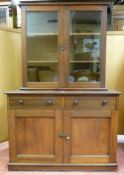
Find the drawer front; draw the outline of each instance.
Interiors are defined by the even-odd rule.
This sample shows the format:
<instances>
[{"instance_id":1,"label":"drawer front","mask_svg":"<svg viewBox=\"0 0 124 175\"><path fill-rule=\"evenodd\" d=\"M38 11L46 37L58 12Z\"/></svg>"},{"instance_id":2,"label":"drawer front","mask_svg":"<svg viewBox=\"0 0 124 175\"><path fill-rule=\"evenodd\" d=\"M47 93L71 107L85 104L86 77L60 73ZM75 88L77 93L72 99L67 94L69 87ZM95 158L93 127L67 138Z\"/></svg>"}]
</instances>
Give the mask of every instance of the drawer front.
<instances>
[{"instance_id":1,"label":"drawer front","mask_svg":"<svg viewBox=\"0 0 124 175\"><path fill-rule=\"evenodd\" d=\"M44 109L49 108L49 109L51 108L53 109L54 107L54 109L61 106L61 99L60 97L52 96L25 96L19 95L21 96L10 96L9 99L9 108L12 109L16 109L31 108L31 109L36 108L46 108Z\"/></svg>"},{"instance_id":2,"label":"drawer front","mask_svg":"<svg viewBox=\"0 0 124 175\"><path fill-rule=\"evenodd\" d=\"M100 109L102 107L104 109L115 109L116 105L116 99L115 97L101 96L81 96L83 97L78 96L75 96L71 97L65 97L64 100L64 105L65 109L69 109L69 108L73 109L77 109L79 108L84 109L82 108L87 109Z\"/></svg>"}]
</instances>

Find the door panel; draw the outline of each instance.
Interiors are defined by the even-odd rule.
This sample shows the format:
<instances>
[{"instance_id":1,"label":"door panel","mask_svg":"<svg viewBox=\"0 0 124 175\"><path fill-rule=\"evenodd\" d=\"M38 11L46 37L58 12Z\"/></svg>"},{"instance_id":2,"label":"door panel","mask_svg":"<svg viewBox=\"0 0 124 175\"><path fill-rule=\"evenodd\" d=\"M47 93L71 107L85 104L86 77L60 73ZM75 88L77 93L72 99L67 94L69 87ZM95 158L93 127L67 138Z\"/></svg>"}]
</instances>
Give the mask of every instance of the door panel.
<instances>
[{"instance_id":1,"label":"door panel","mask_svg":"<svg viewBox=\"0 0 124 175\"><path fill-rule=\"evenodd\" d=\"M76 118L72 118L71 123L71 136L72 134L71 141L71 154L76 156L83 155L94 155L101 154L103 155L108 154L108 148L107 146L109 142L109 134L108 136L110 126L110 122L109 118L99 118L101 119L95 118L90 118L90 116L87 118L81 118L83 117Z\"/></svg>"},{"instance_id":2,"label":"door panel","mask_svg":"<svg viewBox=\"0 0 124 175\"><path fill-rule=\"evenodd\" d=\"M97 111L98 110L88 110L90 111L84 110L68 110L64 111L64 134L71 138L69 139L71 140L65 139L64 146L64 156L65 154L64 160L65 162L76 163L107 163L110 161L111 157L112 156L110 151L111 139L111 134L112 119L110 111L104 110ZM115 139L115 135L114 134L113 139ZM110 114L109 116L105 114ZM100 115L97 114L101 113L100 114ZM95 114L96 111L96 115Z\"/></svg>"},{"instance_id":3,"label":"door panel","mask_svg":"<svg viewBox=\"0 0 124 175\"><path fill-rule=\"evenodd\" d=\"M62 139L59 138L58 135L61 131L62 124L61 113L60 111L50 110L37 110L39 111L33 110L26 110L28 111L22 110L17 110L13 112L11 112L11 119L15 128L10 128L14 136L14 140L10 141L10 146L14 146L15 150L12 155L13 160L15 160L19 162L43 162L47 163L51 162L55 163L63 161L62 160Z\"/></svg>"},{"instance_id":4,"label":"door panel","mask_svg":"<svg viewBox=\"0 0 124 175\"><path fill-rule=\"evenodd\" d=\"M54 150L53 146L54 146L52 142L54 141L54 122L55 124L54 118L47 118L49 117L41 118L28 117L24 118L20 117L16 117L16 126L17 126L16 130L17 148L17 154L20 155L30 155L34 156L39 155L53 155L53 150ZM45 128L49 128L49 132L47 129ZM45 126L47 127L42 127Z\"/></svg>"}]
</instances>

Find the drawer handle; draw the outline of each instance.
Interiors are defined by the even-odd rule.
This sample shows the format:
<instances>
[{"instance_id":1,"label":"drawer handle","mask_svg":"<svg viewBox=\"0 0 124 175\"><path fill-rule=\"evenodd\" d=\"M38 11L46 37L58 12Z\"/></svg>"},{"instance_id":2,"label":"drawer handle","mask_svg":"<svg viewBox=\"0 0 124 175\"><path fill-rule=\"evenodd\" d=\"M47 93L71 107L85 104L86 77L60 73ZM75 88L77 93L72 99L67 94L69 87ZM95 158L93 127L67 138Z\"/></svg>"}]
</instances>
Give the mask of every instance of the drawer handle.
<instances>
[{"instance_id":1,"label":"drawer handle","mask_svg":"<svg viewBox=\"0 0 124 175\"><path fill-rule=\"evenodd\" d=\"M79 100L74 100L73 103L74 105L78 105L79 104Z\"/></svg>"},{"instance_id":2,"label":"drawer handle","mask_svg":"<svg viewBox=\"0 0 124 175\"><path fill-rule=\"evenodd\" d=\"M25 102L21 99L17 101L19 102L18 103L21 105L25 104L23 103Z\"/></svg>"},{"instance_id":3,"label":"drawer handle","mask_svg":"<svg viewBox=\"0 0 124 175\"><path fill-rule=\"evenodd\" d=\"M53 104L53 100L49 99L47 102L48 105L52 105Z\"/></svg>"},{"instance_id":4,"label":"drawer handle","mask_svg":"<svg viewBox=\"0 0 124 175\"><path fill-rule=\"evenodd\" d=\"M108 104L108 101L106 99L102 101L102 104L103 106Z\"/></svg>"}]
</instances>

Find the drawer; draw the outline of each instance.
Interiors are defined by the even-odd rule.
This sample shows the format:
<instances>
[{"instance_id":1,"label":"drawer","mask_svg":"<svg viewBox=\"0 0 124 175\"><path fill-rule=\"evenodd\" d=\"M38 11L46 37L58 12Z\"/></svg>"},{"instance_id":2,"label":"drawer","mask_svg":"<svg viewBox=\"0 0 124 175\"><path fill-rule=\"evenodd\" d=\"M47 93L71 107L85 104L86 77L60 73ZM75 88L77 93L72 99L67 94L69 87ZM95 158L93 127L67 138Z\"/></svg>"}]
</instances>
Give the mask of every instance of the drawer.
<instances>
[{"instance_id":1,"label":"drawer","mask_svg":"<svg viewBox=\"0 0 124 175\"><path fill-rule=\"evenodd\" d=\"M17 95L19 96L10 96L9 99L9 108L14 109L18 109L29 108L33 109L34 108L56 108L61 106L61 99L60 97L52 96L40 96L42 97L38 96L25 96L19 95L21 96Z\"/></svg>"},{"instance_id":2,"label":"drawer","mask_svg":"<svg viewBox=\"0 0 124 175\"><path fill-rule=\"evenodd\" d=\"M101 96L81 96L83 97L78 96L75 96L71 97L65 97L64 100L64 107L67 108L73 108L73 109L77 108L92 109L98 109L102 107L104 109L115 109L116 105L116 99L115 97Z\"/></svg>"}]
</instances>

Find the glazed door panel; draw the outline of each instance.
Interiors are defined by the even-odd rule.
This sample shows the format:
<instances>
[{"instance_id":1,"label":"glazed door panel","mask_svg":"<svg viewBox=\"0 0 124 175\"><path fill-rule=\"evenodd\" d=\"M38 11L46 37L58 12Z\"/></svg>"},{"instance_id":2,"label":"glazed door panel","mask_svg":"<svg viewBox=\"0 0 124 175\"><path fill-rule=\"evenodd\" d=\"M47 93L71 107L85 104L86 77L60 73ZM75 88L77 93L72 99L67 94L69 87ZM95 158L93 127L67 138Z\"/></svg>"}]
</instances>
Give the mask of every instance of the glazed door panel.
<instances>
[{"instance_id":1,"label":"glazed door panel","mask_svg":"<svg viewBox=\"0 0 124 175\"><path fill-rule=\"evenodd\" d=\"M105 34L106 28L105 29L106 19L106 9L105 7L97 6L91 6L85 5L87 6L69 6L67 12L66 11L67 16L65 19L66 33L65 31L66 38L65 42L67 43L68 60L67 65L68 63L68 76L67 74L68 80L68 87L72 88L78 87L82 87L86 88L87 87L98 88L104 86L104 81L105 66L104 68L105 60L104 61L105 56L103 50L104 47L105 49L105 38L106 32Z\"/></svg>"},{"instance_id":2,"label":"glazed door panel","mask_svg":"<svg viewBox=\"0 0 124 175\"><path fill-rule=\"evenodd\" d=\"M11 157L13 161L24 162L38 162L43 163L41 162L48 163L55 163L62 162L62 140L58 137L58 133L60 133L62 126L61 112L56 110L26 110L16 110L10 112L10 116L11 124L15 127L10 127L11 132L13 136L13 137L10 141L10 147L13 147L13 153L11 153Z\"/></svg>"},{"instance_id":3,"label":"glazed door panel","mask_svg":"<svg viewBox=\"0 0 124 175\"><path fill-rule=\"evenodd\" d=\"M115 157L113 157L113 152L115 152L115 145L112 145L114 139L115 141L116 139L116 134L112 132L113 123L114 119L114 113L113 113L109 110L69 110L71 111L67 110L64 113L64 131L66 136L64 144L64 162L75 163L83 163L87 164L94 163L109 163L111 159L112 160L115 161Z\"/></svg>"},{"instance_id":4,"label":"glazed door panel","mask_svg":"<svg viewBox=\"0 0 124 175\"><path fill-rule=\"evenodd\" d=\"M51 87L51 88L60 86L62 79L60 75L61 73L61 67L62 67L60 50L62 49L63 37L63 23L61 19L62 13L61 15L61 10L62 9L57 6L42 6L37 7L33 6L35 7L28 7L25 9L23 9L25 14L24 18L22 22L24 23L23 26L27 26L22 29L24 34L23 43L24 58L23 73L25 86L32 87Z\"/></svg>"}]
</instances>

